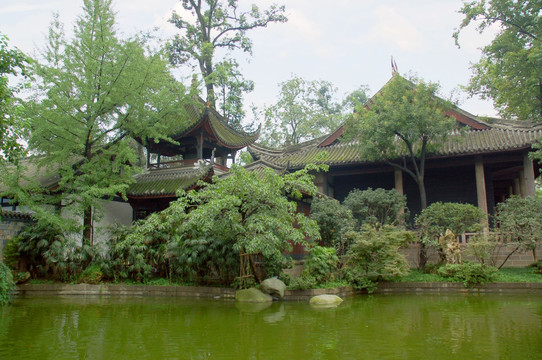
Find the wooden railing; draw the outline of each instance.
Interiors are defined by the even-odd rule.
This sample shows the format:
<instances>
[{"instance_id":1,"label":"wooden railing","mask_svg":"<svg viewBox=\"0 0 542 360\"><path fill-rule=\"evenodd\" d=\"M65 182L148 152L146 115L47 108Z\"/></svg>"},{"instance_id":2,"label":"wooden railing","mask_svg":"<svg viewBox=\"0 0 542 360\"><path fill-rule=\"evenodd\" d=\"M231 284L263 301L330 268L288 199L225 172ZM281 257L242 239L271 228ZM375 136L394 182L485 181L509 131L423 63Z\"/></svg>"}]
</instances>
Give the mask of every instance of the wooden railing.
<instances>
[{"instance_id":1,"label":"wooden railing","mask_svg":"<svg viewBox=\"0 0 542 360\"><path fill-rule=\"evenodd\" d=\"M192 167L201 159L189 159L185 160L180 160L164 162L153 164L149 164L148 169L164 169L171 168L188 167ZM228 167L215 163L213 163L213 168L221 170L226 172L230 171ZM204 160L205 165L211 165L210 161Z\"/></svg>"},{"instance_id":2,"label":"wooden railing","mask_svg":"<svg viewBox=\"0 0 542 360\"><path fill-rule=\"evenodd\" d=\"M169 168L178 167L187 167L192 166L200 159L188 159L186 160L182 160L170 161L152 164L149 164L149 169Z\"/></svg>"},{"instance_id":3,"label":"wooden railing","mask_svg":"<svg viewBox=\"0 0 542 360\"><path fill-rule=\"evenodd\" d=\"M509 240L506 235L499 232L488 232L487 235L489 238L496 242L504 242L507 240ZM461 244L468 244L469 240L470 239L475 236L481 235L481 233L476 233L471 232L467 233L464 233L458 236L458 242Z\"/></svg>"}]
</instances>

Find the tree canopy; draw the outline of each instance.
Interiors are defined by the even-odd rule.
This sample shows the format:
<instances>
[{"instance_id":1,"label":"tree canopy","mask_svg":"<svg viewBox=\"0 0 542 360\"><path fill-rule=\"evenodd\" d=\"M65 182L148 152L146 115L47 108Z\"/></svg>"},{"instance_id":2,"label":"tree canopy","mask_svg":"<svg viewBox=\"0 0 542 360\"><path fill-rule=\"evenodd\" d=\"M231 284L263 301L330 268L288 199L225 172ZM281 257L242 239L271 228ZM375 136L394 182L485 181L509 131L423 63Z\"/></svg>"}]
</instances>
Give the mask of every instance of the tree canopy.
<instances>
[{"instance_id":1,"label":"tree canopy","mask_svg":"<svg viewBox=\"0 0 542 360\"><path fill-rule=\"evenodd\" d=\"M169 263L173 271L185 281L200 283L211 277L218 277L220 281L229 285L240 269L240 254L258 253L263 256L268 276L280 275L285 259L282 254L294 243L308 244L320 239L317 223L296 211L296 204L292 199L300 199L303 193L314 196L316 190L310 170L317 170L323 167L310 166L299 171L281 176L269 168L260 173L252 172L234 164L226 177L214 177L212 183L199 182L201 187L198 191L178 192L179 198L162 212L152 214L132 227L124 240L115 246L123 255L120 262L122 267L127 267L126 275L135 273L141 278L152 275L151 268L162 269Z\"/></svg>"},{"instance_id":2,"label":"tree canopy","mask_svg":"<svg viewBox=\"0 0 542 360\"><path fill-rule=\"evenodd\" d=\"M216 108L217 94L217 88L221 89L223 99L218 103L224 116L230 114L232 107L239 111L240 107L240 101L243 92L252 91L253 87L252 83L243 79L237 68L237 63L227 59L217 63L217 50L229 51L238 50L251 54L252 43L246 32L254 29L264 27L271 23L287 21L284 6L271 5L268 9L261 11L255 4L247 11L240 9L237 0L181 0L184 9L183 13L173 12L169 21L175 25L181 32L172 39L167 46L172 64L177 65L195 63L199 69L207 92L207 100L213 108ZM229 91L225 91L224 85L229 87Z\"/></svg>"},{"instance_id":3,"label":"tree canopy","mask_svg":"<svg viewBox=\"0 0 542 360\"><path fill-rule=\"evenodd\" d=\"M47 47L43 50L43 58L35 62L32 69L36 78L34 97L26 105L31 131L28 144L35 155L32 162L49 176L57 176L54 191L40 200L84 216L83 238L86 243L91 239L90 230L93 217L92 209L99 209L102 200L125 194L126 189L133 180L137 158L132 138L149 139L165 138L168 128L183 121L185 97L183 88L170 74L166 61L160 53L153 53L145 44L146 39L142 36L121 40L115 35L115 20L110 0L85 0L82 13L76 20L73 39L66 41L58 15L54 17L49 32ZM30 206L40 196L20 192L14 196L18 200ZM50 219L55 213L42 211L43 206L37 206L35 211Z\"/></svg>"},{"instance_id":4,"label":"tree canopy","mask_svg":"<svg viewBox=\"0 0 542 360\"><path fill-rule=\"evenodd\" d=\"M288 144L297 144L324 135L337 129L341 124L346 116L345 111L350 111L355 106L366 103L365 87L361 87L347 96L342 102L337 100L337 90L330 81L320 80L305 80L298 76L294 76L290 79L279 84L280 90L277 102L273 105L266 107L264 111L265 123L261 139L264 144L271 147L279 147Z\"/></svg>"},{"instance_id":5,"label":"tree canopy","mask_svg":"<svg viewBox=\"0 0 542 360\"><path fill-rule=\"evenodd\" d=\"M460 12L465 16L459 28L454 34L457 44L459 35L462 29L472 24L477 24L477 30L481 33L490 28L494 29L496 24L499 30L496 36L490 44L482 48L482 56L479 62L472 66L473 74L467 89L472 94L479 94L484 98L491 98L502 116L540 122L542 113L542 3L538 0L527 0L523 1L511 0L478 0L465 3Z\"/></svg>"},{"instance_id":6,"label":"tree canopy","mask_svg":"<svg viewBox=\"0 0 542 360\"><path fill-rule=\"evenodd\" d=\"M15 96L17 89L10 86L8 76L11 75L24 75L28 64L28 59L22 52L15 48L8 48L8 38L4 35L0 33L0 161L7 160L12 162L17 159L22 149L22 147L19 141L23 134L24 126L22 126L20 112L21 108L17 103Z\"/></svg>"},{"instance_id":7,"label":"tree canopy","mask_svg":"<svg viewBox=\"0 0 542 360\"><path fill-rule=\"evenodd\" d=\"M450 119L446 114L451 105L446 101L436 96L439 85L418 80L410 81L398 75L394 75L390 81L371 99L367 106L358 107L356 113L348 120L346 129L345 138L358 140L364 158L370 161L383 161L411 176L418 185L422 210L427 206L424 180L425 160L427 154L438 149L455 125L455 120Z\"/></svg>"},{"instance_id":8,"label":"tree canopy","mask_svg":"<svg viewBox=\"0 0 542 360\"><path fill-rule=\"evenodd\" d=\"M366 106L358 107L356 112L348 121L346 129L345 138L358 140L362 157L370 161L382 161L410 176L418 186L421 210L427 208L427 198L424 179L426 155L439 148L455 126L455 120L450 119L446 114L451 105L446 101L436 96L439 85L418 80L410 81L396 74L392 78L370 101ZM420 266L423 270L427 259L423 243L420 252Z\"/></svg>"}]
</instances>

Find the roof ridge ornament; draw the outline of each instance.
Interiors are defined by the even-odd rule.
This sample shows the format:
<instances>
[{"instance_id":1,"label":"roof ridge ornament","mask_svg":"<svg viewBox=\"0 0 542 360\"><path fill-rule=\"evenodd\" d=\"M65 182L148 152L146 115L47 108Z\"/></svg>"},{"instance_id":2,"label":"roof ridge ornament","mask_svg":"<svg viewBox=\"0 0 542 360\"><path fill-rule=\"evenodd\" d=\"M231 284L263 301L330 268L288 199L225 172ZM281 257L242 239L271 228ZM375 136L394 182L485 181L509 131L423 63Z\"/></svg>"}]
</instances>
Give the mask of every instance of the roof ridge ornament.
<instances>
[{"instance_id":1,"label":"roof ridge ornament","mask_svg":"<svg viewBox=\"0 0 542 360\"><path fill-rule=\"evenodd\" d=\"M391 64L392 72L392 76L397 75L399 75L398 68L396 63L393 57L393 54L391 57Z\"/></svg>"}]
</instances>

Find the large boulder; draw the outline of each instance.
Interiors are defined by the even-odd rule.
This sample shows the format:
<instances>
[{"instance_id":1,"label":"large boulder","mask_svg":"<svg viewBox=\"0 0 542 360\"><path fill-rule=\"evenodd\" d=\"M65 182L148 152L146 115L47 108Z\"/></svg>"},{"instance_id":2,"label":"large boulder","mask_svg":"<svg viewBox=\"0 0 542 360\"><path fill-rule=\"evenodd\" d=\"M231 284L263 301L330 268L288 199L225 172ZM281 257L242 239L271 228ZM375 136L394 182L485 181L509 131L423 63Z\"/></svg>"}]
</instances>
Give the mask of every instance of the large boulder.
<instances>
[{"instance_id":1,"label":"large boulder","mask_svg":"<svg viewBox=\"0 0 542 360\"><path fill-rule=\"evenodd\" d=\"M237 302L259 303L272 302L272 297L255 288L248 288L250 289L238 290L235 296Z\"/></svg>"},{"instance_id":2,"label":"large boulder","mask_svg":"<svg viewBox=\"0 0 542 360\"><path fill-rule=\"evenodd\" d=\"M285 290L286 290L286 285L282 281L277 278L268 278L261 283L260 286L261 291L272 296L275 296L281 299L283 299Z\"/></svg>"},{"instance_id":3,"label":"large boulder","mask_svg":"<svg viewBox=\"0 0 542 360\"><path fill-rule=\"evenodd\" d=\"M323 307L334 307L340 305L343 301L341 298L335 295L323 294L325 295L319 295L315 296L310 299L310 305L312 306Z\"/></svg>"}]
</instances>

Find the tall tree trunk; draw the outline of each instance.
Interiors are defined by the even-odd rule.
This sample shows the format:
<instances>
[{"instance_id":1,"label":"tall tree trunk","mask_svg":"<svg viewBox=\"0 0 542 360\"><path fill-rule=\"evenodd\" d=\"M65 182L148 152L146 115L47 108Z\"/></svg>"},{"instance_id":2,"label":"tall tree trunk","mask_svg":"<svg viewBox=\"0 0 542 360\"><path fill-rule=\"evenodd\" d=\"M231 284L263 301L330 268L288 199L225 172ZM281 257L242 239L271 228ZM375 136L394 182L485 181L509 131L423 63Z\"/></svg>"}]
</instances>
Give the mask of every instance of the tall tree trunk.
<instances>
[{"instance_id":1,"label":"tall tree trunk","mask_svg":"<svg viewBox=\"0 0 542 360\"><path fill-rule=\"evenodd\" d=\"M83 219L83 245L92 245L92 207L90 206L84 210Z\"/></svg>"},{"instance_id":2,"label":"tall tree trunk","mask_svg":"<svg viewBox=\"0 0 542 360\"><path fill-rule=\"evenodd\" d=\"M207 98L207 102L208 102L211 108L216 109L216 104L214 90L214 84L206 81Z\"/></svg>"},{"instance_id":3,"label":"tall tree trunk","mask_svg":"<svg viewBox=\"0 0 542 360\"><path fill-rule=\"evenodd\" d=\"M420 195L420 201L421 209L422 211L426 209L427 207L427 199L425 186L424 182L424 178L420 176L417 181Z\"/></svg>"}]
</instances>

